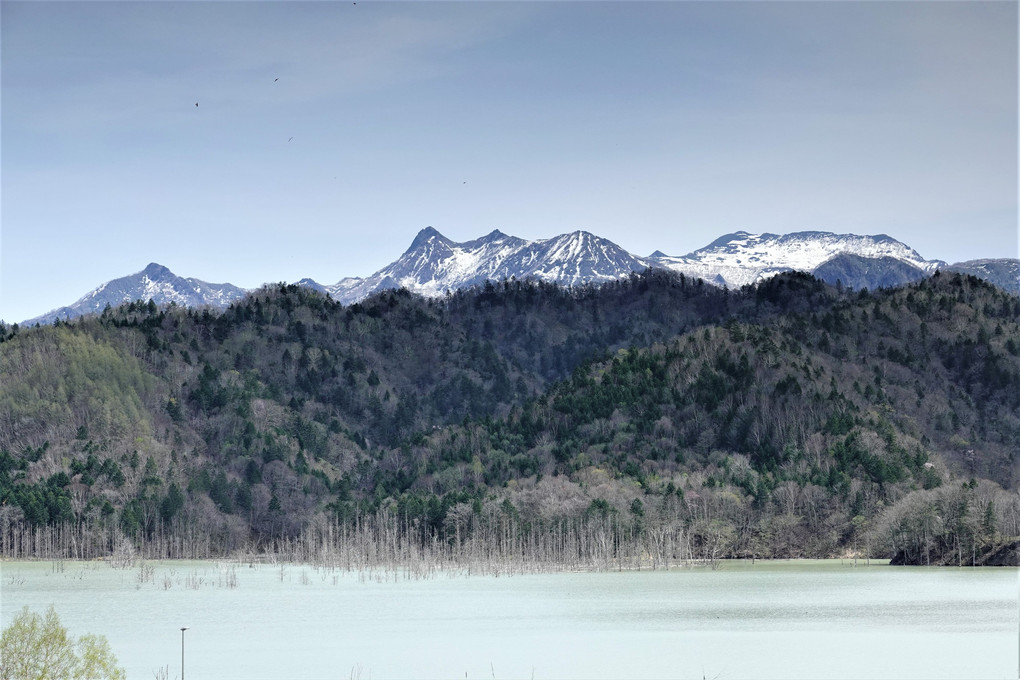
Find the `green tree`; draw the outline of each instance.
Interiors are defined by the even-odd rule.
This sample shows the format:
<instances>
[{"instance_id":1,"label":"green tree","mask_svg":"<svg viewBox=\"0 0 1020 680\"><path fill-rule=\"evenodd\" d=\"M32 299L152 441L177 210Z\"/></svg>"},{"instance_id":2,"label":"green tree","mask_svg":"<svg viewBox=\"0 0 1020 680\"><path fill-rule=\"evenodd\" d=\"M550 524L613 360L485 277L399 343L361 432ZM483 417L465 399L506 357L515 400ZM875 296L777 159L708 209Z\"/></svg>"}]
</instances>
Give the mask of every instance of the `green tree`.
<instances>
[{"instance_id":1,"label":"green tree","mask_svg":"<svg viewBox=\"0 0 1020 680\"><path fill-rule=\"evenodd\" d=\"M0 679L5 680L45 680L58 678L72 680L126 680L126 672L119 666L104 636L87 634L76 639L62 626L52 605L43 615L31 612L27 606L0 635Z\"/></svg>"},{"instance_id":2,"label":"green tree","mask_svg":"<svg viewBox=\"0 0 1020 680\"><path fill-rule=\"evenodd\" d=\"M173 518L183 507L185 503L185 498L182 492L176 483L171 483L167 494L161 502L160 511L161 517L164 522L170 522Z\"/></svg>"}]
</instances>

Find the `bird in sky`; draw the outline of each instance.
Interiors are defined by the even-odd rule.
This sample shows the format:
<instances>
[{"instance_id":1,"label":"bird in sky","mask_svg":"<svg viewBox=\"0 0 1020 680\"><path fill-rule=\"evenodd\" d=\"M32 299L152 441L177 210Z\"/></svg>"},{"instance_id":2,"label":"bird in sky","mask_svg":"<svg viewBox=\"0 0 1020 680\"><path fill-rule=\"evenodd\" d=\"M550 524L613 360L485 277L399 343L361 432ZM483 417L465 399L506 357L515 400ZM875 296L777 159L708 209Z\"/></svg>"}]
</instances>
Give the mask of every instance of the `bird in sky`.
<instances>
[{"instance_id":1,"label":"bird in sky","mask_svg":"<svg viewBox=\"0 0 1020 680\"><path fill-rule=\"evenodd\" d=\"M274 82L276 82L280 79L278 78L276 78L275 77Z\"/></svg>"},{"instance_id":2,"label":"bird in sky","mask_svg":"<svg viewBox=\"0 0 1020 680\"><path fill-rule=\"evenodd\" d=\"M288 140L289 143L293 138L294 137L290 137Z\"/></svg>"},{"instance_id":3,"label":"bird in sky","mask_svg":"<svg viewBox=\"0 0 1020 680\"><path fill-rule=\"evenodd\" d=\"M197 101L195 104L196 107L199 107L199 103Z\"/></svg>"}]
</instances>

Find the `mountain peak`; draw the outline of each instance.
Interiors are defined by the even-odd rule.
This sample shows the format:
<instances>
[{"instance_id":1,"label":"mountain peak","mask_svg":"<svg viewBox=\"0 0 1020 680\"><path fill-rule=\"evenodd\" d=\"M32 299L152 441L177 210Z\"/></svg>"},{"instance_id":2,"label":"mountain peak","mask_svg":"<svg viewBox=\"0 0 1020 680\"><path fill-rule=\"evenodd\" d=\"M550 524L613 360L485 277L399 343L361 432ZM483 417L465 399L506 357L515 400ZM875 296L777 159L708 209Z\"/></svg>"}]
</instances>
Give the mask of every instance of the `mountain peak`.
<instances>
[{"instance_id":1,"label":"mountain peak","mask_svg":"<svg viewBox=\"0 0 1020 680\"><path fill-rule=\"evenodd\" d=\"M140 273L147 276L151 279L162 278L169 276L173 276L173 273L166 267L157 263L153 262L146 266L146 268Z\"/></svg>"},{"instance_id":2,"label":"mountain peak","mask_svg":"<svg viewBox=\"0 0 1020 680\"><path fill-rule=\"evenodd\" d=\"M700 250L707 250L726 246L737 242L744 243L750 238L754 238L755 235L745 231L739 231L726 234L718 238ZM768 234L763 236L769 236Z\"/></svg>"},{"instance_id":3,"label":"mountain peak","mask_svg":"<svg viewBox=\"0 0 1020 680\"><path fill-rule=\"evenodd\" d=\"M432 240L437 239L448 244L449 240L437 230L431 226L429 226L421 230L420 230L412 242L409 251L412 251L418 248Z\"/></svg>"}]
</instances>

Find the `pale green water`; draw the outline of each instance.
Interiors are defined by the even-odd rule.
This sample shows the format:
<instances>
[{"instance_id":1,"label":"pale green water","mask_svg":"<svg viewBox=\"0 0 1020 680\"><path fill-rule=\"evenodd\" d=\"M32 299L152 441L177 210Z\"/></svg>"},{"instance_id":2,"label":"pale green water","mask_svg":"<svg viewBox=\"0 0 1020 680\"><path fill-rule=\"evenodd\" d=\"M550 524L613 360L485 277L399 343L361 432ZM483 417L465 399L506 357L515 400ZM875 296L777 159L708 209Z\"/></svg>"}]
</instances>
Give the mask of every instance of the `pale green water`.
<instances>
[{"instance_id":1,"label":"pale green water","mask_svg":"<svg viewBox=\"0 0 1020 680\"><path fill-rule=\"evenodd\" d=\"M497 578L476 576L381 582L299 566L236 567L236 587L230 587L230 572L211 562L156 563L150 579L137 568L122 570L98 563L65 563L61 572L48 562L0 564L0 620L5 626L25 604L38 611L53 603L70 632L105 634L132 680L152 679L157 668L168 666L170 679L181 676L181 626L186 626L185 672L187 680L362 678L710 678L1018 678L1020 650L1017 570L851 566L833 562L727 564L715 571L703 568L656 572L529 575Z\"/></svg>"}]
</instances>

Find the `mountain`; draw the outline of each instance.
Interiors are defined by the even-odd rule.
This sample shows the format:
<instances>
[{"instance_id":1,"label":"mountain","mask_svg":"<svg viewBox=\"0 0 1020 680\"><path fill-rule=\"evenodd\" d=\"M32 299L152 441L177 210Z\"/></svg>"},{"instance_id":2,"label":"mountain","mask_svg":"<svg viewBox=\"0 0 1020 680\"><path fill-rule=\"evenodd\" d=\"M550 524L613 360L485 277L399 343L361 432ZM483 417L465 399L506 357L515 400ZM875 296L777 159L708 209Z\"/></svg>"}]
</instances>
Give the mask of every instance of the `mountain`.
<instances>
[{"instance_id":1,"label":"mountain","mask_svg":"<svg viewBox=\"0 0 1020 680\"><path fill-rule=\"evenodd\" d=\"M403 287L413 292L432 297L489 280L533 278L562 285L596 284L630 275L650 267L664 268L725 287L739 287L788 271L816 272L826 281L840 280L851 288L880 288L916 280L935 271L946 263L926 260L911 248L887 235L865 236L813 231L782 235L739 232L722 237L705 247L684 256L669 256L658 250L646 258L635 256L610 241L581 230L544 240L529 241L495 231L482 238L464 243L455 243L430 226L419 233L407 251L396 261L366 279L347 278L330 287L306 280L301 283L327 293L345 304L358 301L379 290Z\"/></svg>"},{"instance_id":2,"label":"mountain","mask_svg":"<svg viewBox=\"0 0 1020 680\"><path fill-rule=\"evenodd\" d=\"M650 268L665 269L731 289L758 282L787 271L809 272L828 282L856 289L888 287L914 281L947 266L944 261L926 260L908 246L886 235L837 234L817 231L796 232L784 235L738 232L721 237L705 247L683 256L671 256L657 250L648 257L637 257L612 242L583 230L531 242L496 230L483 237L458 244L431 227L419 231L408 249L395 261L366 278L347 277L329 286L304 278L297 284L327 294L343 304L357 303L377 291L403 288L430 298L490 281L533 279L566 286L605 283ZM141 273L104 284L75 303L26 322L44 323L101 311L108 304L152 299L158 304L173 302L183 305L223 308L244 295L245 291L229 284L213 284L178 277L161 265L152 264ZM950 269L988 279L1009 292L1020 292L1020 260L978 260L952 265Z\"/></svg>"},{"instance_id":3,"label":"mountain","mask_svg":"<svg viewBox=\"0 0 1020 680\"><path fill-rule=\"evenodd\" d=\"M723 286L737 287L757 282L783 272L802 271L811 273L836 256L847 254L866 259L889 258L912 266L929 275L946 263L925 260L915 251L904 244L886 235L864 236L815 231L798 232L782 235L768 233L756 234L740 231L722 237L705 247L683 256L670 256L657 252L647 259L654 264ZM874 288L881 287L866 277L862 278L858 272L858 281L862 287Z\"/></svg>"},{"instance_id":4,"label":"mountain","mask_svg":"<svg viewBox=\"0 0 1020 680\"><path fill-rule=\"evenodd\" d=\"M840 253L822 264L813 270L813 275L827 283L843 285L855 289L869 289L895 287L925 278L926 272L913 264L890 256L868 258L848 253Z\"/></svg>"},{"instance_id":5,"label":"mountain","mask_svg":"<svg viewBox=\"0 0 1020 680\"><path fill-rule=\"evenodd\" d=\"M945 268L951 271L970 274L987 281L1011 293L1020 294L1020 259L983 259L973 260L952 264Z\"/></svg>"},{"instance_id":6,"label":"mountain","mask_svg":"<svg viewBox=\"0 0 1020 680\"><path fill-rule=\"evenodd\" d=\"M312 287L329 293L340 302L347 304L358 301L377 291L402 287L425 296L436 297L450 291L481 284L487 280L520 279L530 278L568 286L609 281L647 268L649 263L632 255L612 242L584 231L577 231L548 239L531 241L508 235L496 230L481 238L461 243L453 242L431 226L419 232L406 252L393 263L365 279L346 278L331 287L312 283Z\"/></svg>"},{"instance_id":7,"label":"mountain","mask_svg":"<svg viewBox=\"0 0 1020 680\"><path fill-rule=\"evenodd\" d=\"M183 278L176 275L167 268L156 263L150 263L145 269L138 273L113 280L102 285L87 294L71 305L63 307L24 322L24 325L47 324L59 319L65 320L89 314L100 313L108 305L116 307L126 302L153 300L157 305L165 305L172 302L181 306L197 308L207 306L217 308L222 308L243 297L248 291L228 283L220 284L209 283L193 278Z\"/></svg>"},{"instance_id":8,"label":"mountain","mask_svg":"<svg viewBox=\"0 0 1020 680\"><path fill-rule=\"evenodd\" d=\"M598 543L617 551L623 540L640 542L635 556L662 549L664 537L675 536L684 557L903 555L908 562L944 554L967 563L1004 539L1016 541L1020 502L1020 421L1020 299L969 275L940 272L908 286L852 292L796 271L730 291L659 269L574 290L529 280L504 281L430 300L403 290L381 291L349 307L304 286L266 285L221 312L130 303L65 325L0 330L0 506L5 545L48 555L95 556L133 545L144 556L206 557L235 549L320 549L314 531L329 532L357 551L351 532L374 525L389 559L424 549L485 551L557 544L575 552Z\"/></svg>"}]
</instances>

